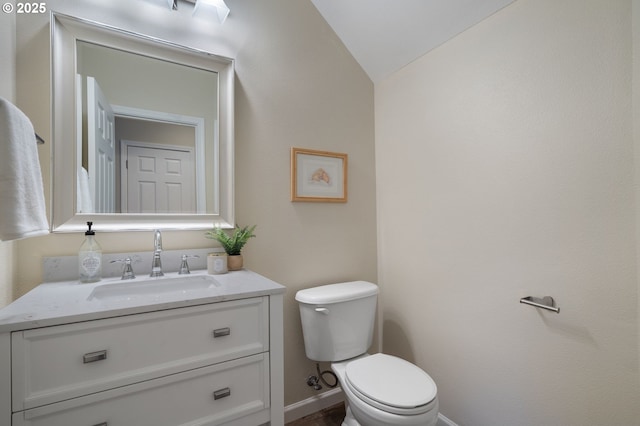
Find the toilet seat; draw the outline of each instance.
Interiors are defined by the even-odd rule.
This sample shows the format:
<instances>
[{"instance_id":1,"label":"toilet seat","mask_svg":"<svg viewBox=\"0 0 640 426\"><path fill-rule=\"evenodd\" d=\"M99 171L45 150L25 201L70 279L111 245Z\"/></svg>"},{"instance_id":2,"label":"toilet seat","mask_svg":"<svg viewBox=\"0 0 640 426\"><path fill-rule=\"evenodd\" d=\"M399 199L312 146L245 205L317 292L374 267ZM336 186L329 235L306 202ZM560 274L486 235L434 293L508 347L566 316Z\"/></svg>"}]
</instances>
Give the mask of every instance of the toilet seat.
<instances>
[{"instance_id":1,"label":"toilet seat","mask_svg":"<svg viewBox=\"0 0 640 426\"><path fill-rule=\"evenodd\" d=\"M367 403L381 410L398 415L415 415L427 412L434 406L430 403L436 399L437 389L435 382L428 374L415 365L395 356L383 354L376 354L348 362L345 371L345 383L356 396Z\"/></svg>"}]
</instances>

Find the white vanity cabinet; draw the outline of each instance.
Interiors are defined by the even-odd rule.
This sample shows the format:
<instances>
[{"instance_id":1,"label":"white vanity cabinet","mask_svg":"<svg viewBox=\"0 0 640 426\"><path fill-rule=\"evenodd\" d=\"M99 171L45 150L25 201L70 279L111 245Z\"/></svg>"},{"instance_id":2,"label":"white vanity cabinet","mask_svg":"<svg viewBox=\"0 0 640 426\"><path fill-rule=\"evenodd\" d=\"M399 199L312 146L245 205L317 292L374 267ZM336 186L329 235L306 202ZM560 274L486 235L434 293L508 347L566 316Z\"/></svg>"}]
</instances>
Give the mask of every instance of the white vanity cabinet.
<instances>
[{"instance_id":1,"label":"white vanity cabinet","mask_svg":"<svg viewBox=\"0 0 640 426\"><path fill-rule=\"evenodd\" d=\"M266 289L249 291L224 287L225 277L213 296L148 305L122 306L84 314L67 315L56 318L49 315L33 322L38 313L24 311L27 321L15 321L12 305L0 311L0 325L7 327L7 319L2 314L9 314L9 330L0 333L0 424L16 426L130 426L283 425L282 287L249 271L241 271L235 279L247 274L255 282L265 281ZM23 296L35 299L36 293Z\"/></svg>"}]
</instances>

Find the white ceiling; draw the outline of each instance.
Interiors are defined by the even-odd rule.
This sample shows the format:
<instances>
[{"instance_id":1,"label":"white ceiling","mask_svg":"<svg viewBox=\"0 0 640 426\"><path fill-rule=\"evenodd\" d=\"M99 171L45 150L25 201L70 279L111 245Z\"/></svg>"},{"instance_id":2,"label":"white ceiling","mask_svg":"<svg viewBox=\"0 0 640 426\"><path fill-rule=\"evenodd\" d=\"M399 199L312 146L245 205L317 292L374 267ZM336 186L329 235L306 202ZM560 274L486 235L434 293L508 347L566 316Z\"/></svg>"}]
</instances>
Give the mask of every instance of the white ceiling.
<instances>
[{"instance_id":1,"label":"white ceiling","mask_svg":"<svg viewBox=\"0 0 640 426\"><path fill-rule=\"evenodd\" d=\"M372 80L378 82L424 54L486 18L516 0L311 0L312 2Z\"/></svg>"}]
</instances>

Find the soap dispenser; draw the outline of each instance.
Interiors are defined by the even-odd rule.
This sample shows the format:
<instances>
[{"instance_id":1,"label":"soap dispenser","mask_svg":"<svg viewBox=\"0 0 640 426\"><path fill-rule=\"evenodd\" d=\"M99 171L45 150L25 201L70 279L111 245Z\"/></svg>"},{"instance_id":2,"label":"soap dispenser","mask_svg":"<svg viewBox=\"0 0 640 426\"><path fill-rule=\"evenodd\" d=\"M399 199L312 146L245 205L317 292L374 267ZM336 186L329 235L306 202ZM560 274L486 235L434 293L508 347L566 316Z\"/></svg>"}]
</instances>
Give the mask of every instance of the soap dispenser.
<instances>
[{"instance_id":1,"label":"soap dispenser","mask_svg":"<svg viewBox=\"0 0 640 426\"><path fill-rule=\"evenodd\" d=\"M91 229L94 222L87 222L88 229L85 233L85 239L80 248L78 260L79 264L79 271L80 281L84 283L98 282L101 278L102 260L102 250L95 238L95 232Z\"/></svg>"}]
</instances>

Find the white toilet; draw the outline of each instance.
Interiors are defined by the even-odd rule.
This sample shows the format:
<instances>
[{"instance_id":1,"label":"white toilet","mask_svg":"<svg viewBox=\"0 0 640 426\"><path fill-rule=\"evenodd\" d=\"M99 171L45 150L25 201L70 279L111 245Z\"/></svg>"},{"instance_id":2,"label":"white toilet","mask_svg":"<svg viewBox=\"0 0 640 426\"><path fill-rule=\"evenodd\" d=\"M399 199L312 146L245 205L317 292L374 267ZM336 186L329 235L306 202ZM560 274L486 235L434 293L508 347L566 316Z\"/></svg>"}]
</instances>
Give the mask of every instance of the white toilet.
<instances>
[{"instance_id":1,"label":"white toilet","mask_svg":"<svg viewBox=\"0 0 640 426\"><path fill-rule=\"evenodd\" d=\"M378 287L374 284L363 281L357 281L321 286L298 291L295 298L299 303L306 353L307 357L315 361L330 361L332 370L338 378L345 395L347 404L347 413L342 426L378 426L405 425L436 426L438 411L437 386L428 374L412 363L390 355L380 354L368 355L367 351L372 342Z\"/></svg>"}]
</instances>

